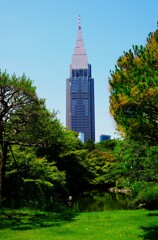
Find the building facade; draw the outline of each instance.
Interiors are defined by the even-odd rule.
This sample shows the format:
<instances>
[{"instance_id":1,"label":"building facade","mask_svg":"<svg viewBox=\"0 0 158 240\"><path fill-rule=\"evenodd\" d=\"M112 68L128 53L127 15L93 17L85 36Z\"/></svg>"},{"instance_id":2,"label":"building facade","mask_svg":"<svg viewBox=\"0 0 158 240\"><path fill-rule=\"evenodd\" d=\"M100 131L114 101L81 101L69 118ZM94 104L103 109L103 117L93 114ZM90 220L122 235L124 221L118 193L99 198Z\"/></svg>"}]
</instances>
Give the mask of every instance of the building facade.
<instances>
[{"instance_id":1,"label":"building facade","mask_svg":"<svg viewBox=\"0 0 158 240\"><path fill-rule=\"evenodd\" d=\"M66 81L66 126L70 129L79 133L84 134L84 141L90 139L95 141L95 117L94 94L94 80L91 75L91 66L88 62L88 57L85 50L83 41L80 20L79 16L78 29L78 35L75 48L72 57L72 61L70 67L70 77Z\"/></svg>"},{"instance_id":2,"label":"building facade","mask_svg":"<svg viewBox=\"0 0 158 240\"><path fill-rule=\"evenodd\" d=\"M103 141L107 140L111 140L111 135L107 135L104 134L100 135L100 142Z\"/></svg>"}]
</instances>

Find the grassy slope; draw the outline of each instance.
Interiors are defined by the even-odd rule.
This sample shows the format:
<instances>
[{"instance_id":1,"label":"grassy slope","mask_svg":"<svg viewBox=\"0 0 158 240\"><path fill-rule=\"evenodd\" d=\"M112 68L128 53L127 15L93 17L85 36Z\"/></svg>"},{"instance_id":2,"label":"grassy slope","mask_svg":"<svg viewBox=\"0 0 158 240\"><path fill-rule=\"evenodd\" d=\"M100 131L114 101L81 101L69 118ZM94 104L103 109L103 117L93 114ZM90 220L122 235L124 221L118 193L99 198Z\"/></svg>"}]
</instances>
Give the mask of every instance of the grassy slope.
<instances>
[{"instance_id":1,"label":"grassy slope","mask_svg":"<svg viewBox=\"0 0 158 240\"><path fill-rule=\"evenodd\" d=\"M15 240L83 240L136 240L140 239L145 240L154 240L158 239L158 211L136 210L120 210L116 211L96 212L75 214L71 213L67 214L58 214L35 211L25 210L10 211L8 210L1 210L0 221L0 239Z\"/></svg>"}]
</instances>

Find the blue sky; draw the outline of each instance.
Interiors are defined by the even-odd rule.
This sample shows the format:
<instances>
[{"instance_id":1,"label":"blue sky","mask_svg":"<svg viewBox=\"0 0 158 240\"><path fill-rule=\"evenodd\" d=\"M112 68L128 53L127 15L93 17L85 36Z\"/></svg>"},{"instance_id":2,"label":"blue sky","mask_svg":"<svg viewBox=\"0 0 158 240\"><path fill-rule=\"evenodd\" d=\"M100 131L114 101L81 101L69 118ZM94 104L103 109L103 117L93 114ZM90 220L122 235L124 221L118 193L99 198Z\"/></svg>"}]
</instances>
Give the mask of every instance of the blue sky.
<instances>
[{"instance_id":1,"label":"blue sky","mask_svg":"<svg viewBox=\"0 0 158 240\"><path fill-rule=\"evenodd\" d=\"M158 0L152 0L76 0L0 0L0 6L1 10L0 19L0 67L2 71L6 69L9 74L13 74L15 72L18 77L24 73L33 80L37 89L38 97L46 99L47 108L52 111L53 109L59 112L57 116L65 127L66 105L66 80L69 76L69 68L77 35L78 14L81 15L82 32L84 43L88 56L89 63L92 65L92 75L95 81L95 107L96 129L96 139L98 142L100 134L108 134L114 137L118 137L115 133L115 123L109 113L109 94L108 79L110 76L110 70L113 70L117 60L123 53L123 51L127 51L134 45L145 45L147 35L156 29L158 18Z\"/></svg>"}]
</instances>

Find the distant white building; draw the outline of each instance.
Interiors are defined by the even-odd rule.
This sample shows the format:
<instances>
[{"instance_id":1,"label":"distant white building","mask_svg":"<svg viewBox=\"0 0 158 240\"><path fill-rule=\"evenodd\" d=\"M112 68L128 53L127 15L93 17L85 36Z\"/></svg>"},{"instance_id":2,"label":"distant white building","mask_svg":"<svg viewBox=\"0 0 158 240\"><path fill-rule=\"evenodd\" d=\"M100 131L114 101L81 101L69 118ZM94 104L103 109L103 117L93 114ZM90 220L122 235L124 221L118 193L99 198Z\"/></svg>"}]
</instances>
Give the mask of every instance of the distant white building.
<instances>
[{"instance_id":1,"label":"distant white building","mask_svg":"<svg viewBox=\"0 0 158 240\"><path fill-rule=\"evenodd\" d=\"M80 141L84 143L84 133L80 132L79 132L79 136L77 137L81 140Z\"/></svg>"}]
</instances>

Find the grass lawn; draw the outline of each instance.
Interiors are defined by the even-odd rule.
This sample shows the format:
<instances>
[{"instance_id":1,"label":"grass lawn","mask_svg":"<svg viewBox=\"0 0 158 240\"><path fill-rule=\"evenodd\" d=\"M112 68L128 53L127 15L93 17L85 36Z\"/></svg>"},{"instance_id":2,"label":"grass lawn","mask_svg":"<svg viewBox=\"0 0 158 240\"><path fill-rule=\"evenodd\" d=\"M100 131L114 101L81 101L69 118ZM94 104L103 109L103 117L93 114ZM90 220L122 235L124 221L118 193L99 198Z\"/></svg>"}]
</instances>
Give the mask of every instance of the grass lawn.
<instances>
[{"instance_id":1,"label":"grass lawn","mask_svg":"<svg viewBox=\"0 0 158 240\"><path fill-rule=\"evenodd\" d=\"M122 210L99 212L79 213L77 214L73 213L61 214L36 211L29 210L0 210L0 240L6 239L9 240L136 240L140 239L145 240L158 240L158 211L138 210Z\"/></svg>"}]
</instances>

